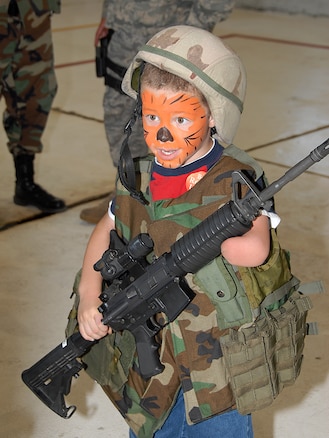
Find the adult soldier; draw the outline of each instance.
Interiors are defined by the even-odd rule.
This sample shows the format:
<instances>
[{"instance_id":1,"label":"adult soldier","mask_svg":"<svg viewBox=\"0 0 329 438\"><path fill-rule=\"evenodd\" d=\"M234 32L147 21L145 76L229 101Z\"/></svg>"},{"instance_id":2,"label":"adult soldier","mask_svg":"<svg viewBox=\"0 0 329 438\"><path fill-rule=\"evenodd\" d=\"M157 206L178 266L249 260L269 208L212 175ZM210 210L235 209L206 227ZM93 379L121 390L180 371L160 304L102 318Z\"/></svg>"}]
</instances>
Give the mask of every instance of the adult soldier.
<instances>
[{"instance_id":1,"label":"adult soldier","mask_svg":"<svg viewBox=\"0 0 329 438\"><path fill-rule=\"evenodd\" d=\"M141 0L137 1L125 0L119 0L115 2L104 0L101 20L95 35L95 47L101 38L107 36L109 28L114 31L108 46L108 57L111 61L110 67L107 68L106 87L103 100L105 130L113 164L117 168L122 142L125 137L124 126L131 116L132 109L134 104L130 98L122 93L120 85L122 77L126 68L130 63L134 56L149 38L163 28L177 24L186 24L212 31L215 25L228 17L234 6L236 0L187 0L181 3L174 0ZM141 123L137 119L135 128L130 139L130 149L133 157L140 157L147 154L147 148L143 139ZM97 223L108 209L109 198L95 207L81 210L80 218L90 223Z\"/></svg>"},{"instance_id":2,"label":"adult soldier","mask_svg":"<svg viewBox=\"0 0 329 438\"><path fill-rule=\"evenodd\" d=\"M57 90L57 83L54 71L54 65L51 29L51 14L60 12L60 0L0 0L0 97L4 96L6 107L3 118L3 123L8 139L8 149L13 156L16 173L16 180L14 200L16 204L24 206L31 205L47 213L54 213L65 210L66 206L64 201L50 194L39 185L34 182L34 162L35 154L42 151L41 137L44 131L53 100Z\"/></svg>"}]
</instances>

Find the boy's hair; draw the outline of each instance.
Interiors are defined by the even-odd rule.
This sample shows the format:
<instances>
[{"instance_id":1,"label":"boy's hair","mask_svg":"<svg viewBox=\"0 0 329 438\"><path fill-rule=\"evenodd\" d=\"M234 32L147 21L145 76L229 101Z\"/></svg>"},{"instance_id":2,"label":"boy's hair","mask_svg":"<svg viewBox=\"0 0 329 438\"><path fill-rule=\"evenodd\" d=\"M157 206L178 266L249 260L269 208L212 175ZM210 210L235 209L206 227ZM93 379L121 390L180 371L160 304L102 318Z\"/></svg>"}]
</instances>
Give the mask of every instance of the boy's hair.
<instances>
[{"instance_id":1,"label":"boy's hair","mask_svg":"<svg viewBox=\"0 0 329 438\"><path fill-rule=\"evenodd\" d=\"M141 86L148 86L158 90L168 88L173 91L178 92L188 92L198 97L199 99L206 108L209 109L209 106L206 99L202 93L195 87L184 79L165 70L163 70L149 63L145 63L143 71L141 77Z\"/></svg>"}]
</instances>

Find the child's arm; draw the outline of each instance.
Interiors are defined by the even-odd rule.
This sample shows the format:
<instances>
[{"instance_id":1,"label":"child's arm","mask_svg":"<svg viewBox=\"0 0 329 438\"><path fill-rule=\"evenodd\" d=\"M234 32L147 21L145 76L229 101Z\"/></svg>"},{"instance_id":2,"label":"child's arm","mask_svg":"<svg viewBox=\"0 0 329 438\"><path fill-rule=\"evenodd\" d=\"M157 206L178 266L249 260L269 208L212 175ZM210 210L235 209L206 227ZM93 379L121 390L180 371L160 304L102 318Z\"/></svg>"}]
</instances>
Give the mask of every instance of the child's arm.
<instances>
[{"instance_id":1,"label":"child's arm","mask_svg":"<svg viewBox=\"0 0 329 438\"><path fill-rule=\"evenodd\" d=\"M97 307L101 304L99 297L102 290L102 278L101 274L93 269L93 265L100 259L109 246L109 236L110 230L114 228L114 222L106 213L96 226L92 234L88 243L83 262L82 273L79 289L80 301L78 311L78 316L79 330L81 334L85 339L90 340L100 339L112 330L101 322L102 316Z\"/></svg>"},{"instance_id":2,"label":"child's arm","mask_svg":"<svg viewBox=\"0 0 329 438\"><path fill-rule=\"evenodd\" d=\"M258 216L253 222L252 228L244 235L230 238L224 241L221 246L221 253L231 264L239 266L251 267L258 266L264 263L264 262L268 256L270 248L270 239L269 220L267 216Z\"/></svg>"}]
</instances>

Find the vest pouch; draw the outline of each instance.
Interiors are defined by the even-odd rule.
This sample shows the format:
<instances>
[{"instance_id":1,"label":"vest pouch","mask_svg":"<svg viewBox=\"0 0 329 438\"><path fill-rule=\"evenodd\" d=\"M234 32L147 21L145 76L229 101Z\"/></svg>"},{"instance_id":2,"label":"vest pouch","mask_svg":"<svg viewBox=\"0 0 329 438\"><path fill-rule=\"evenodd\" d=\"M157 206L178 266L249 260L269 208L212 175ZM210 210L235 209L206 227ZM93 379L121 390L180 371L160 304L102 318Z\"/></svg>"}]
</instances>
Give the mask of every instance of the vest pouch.
<instances>
[{"instance_id":1,"label":"vest pouch","mask_svg":"<svg viewBox=\"0 0 329 438\"><path fill-rule=\"evenodd\" d=\"M107 385L114 391L119 391L127 381L127 377L135 355L135 341L133 335L127 331L116 332L106 336L93 346L82 358L83 363L87 365L86 372L90 377L102 386ZM68 316L68 321L65 332L66 337L70 337L73 333L78 331L78 323L77 318L79 302L78 286L81 278L81 271L79 271L75 278L72 297L75 294L74 304ZM125 346L122 348L119 346Z\"/></svg>"},{"instance_id":2,"label":"vest pouch","mask_svg":"<svg viewBox=\"0 0 329 438\"><path fill-rule=\"evenodd\" d=\"M241 284L232 266L221 256L219 256L198 271L193 277L193 281L209 298L216 309L217 313L218 326L221 329L240 326L245 323L253 321L252 315L248 299L244 289Z\"/></svg>"},{"instance_id":3,"label":"vest pouch","mask_svg":"<svg viewBox=\"0 0 329 438\"><path fill-rule=\"evenodd\" d=\"M263 316L250 325L236 330L231 328L228 333L220 339L223 354L232 390L235 397L238 411L244 415L263 408L270 405L284 387L294 383L300 372L307 325L306 320L307 312L312 306L309 298L294 291L284 305L272 312L265 311Z\"/></svg>"},{"instance_id":4,"label":"vest pouch","mask_svg":"<svg viewBox=\"0 0 329 438\"><path fill-rule=\"evenodd\" d=\"M275 330L273 322L267 318L266 317L248 327L240 328L240 330L230 329L228 334L220 338L220 342L228 374L231 387L235 398L238 411L244 415L267 406L271 404L278 394L278 382L275 372Z\"/></svg>"},{"instance_id":5,"label":"vest pouch","mask_svg":"<svg viewBox=\"0 0 329 438\"><path fill-rule=\"evenodd\" d=\"M132 333L125 331L121 333L114 333L103 338L91 348L91 350L82 357L82 361L87 365L86 372L90 377L102 386L109 386L113 391L118 392L124 385L127 381L128 372L134 358L135 348L135 343ZM120 345L124 345L124 348L120 349Z\"/></svg>"},{"instance_id":6,"label":"vest pouch","mask_svg":"<svg viewBox=\"0 0 329 438\"><path fill-rule=\"evenodd\" d=\"M276 345L275 354L276 370L278 374L280 390L286 386L292 385L300 374L303 356L304 340L307 333L307 326L306 319L308 310L312 309L312 304L310 298L295 290L283 306L269 313L269 317L273 319L276 330Z\"/></svg>"}]
</instances>

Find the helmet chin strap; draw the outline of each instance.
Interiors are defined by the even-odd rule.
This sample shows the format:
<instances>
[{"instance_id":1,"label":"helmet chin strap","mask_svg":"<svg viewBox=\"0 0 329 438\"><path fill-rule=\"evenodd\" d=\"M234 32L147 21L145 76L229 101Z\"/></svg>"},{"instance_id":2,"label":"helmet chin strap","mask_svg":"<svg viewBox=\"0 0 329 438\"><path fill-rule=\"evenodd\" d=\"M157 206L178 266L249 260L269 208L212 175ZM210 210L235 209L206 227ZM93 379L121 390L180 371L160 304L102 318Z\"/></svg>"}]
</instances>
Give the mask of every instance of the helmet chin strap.
<instances>
[{"instance_id":1,"label":"helmet chin strap","mask_svg":"<svg viewBox=\"0 0 329 438\"><path fill-rule=\"evenodd\" d=\"M121 147L120 156L118 167L118 172L120 180L123 185L129 192L132 197L140 202L144 205L148 205L148 202L141 191L137 190L136 185L136 178L135 167L133 159L130 151L129 144L129 138L132 132L132 129L138 117L141 117L142 111L142 103L139 91L137 98L136 106L130 119L126 125L124 130L126 137L123 142ZM143 69L143 66L142 65L139 75L139 79ZM140 85L140 79L139 82Z\"/></svg>"}]
</instances>

